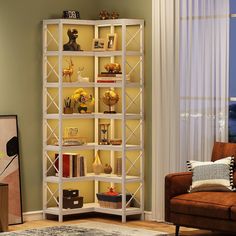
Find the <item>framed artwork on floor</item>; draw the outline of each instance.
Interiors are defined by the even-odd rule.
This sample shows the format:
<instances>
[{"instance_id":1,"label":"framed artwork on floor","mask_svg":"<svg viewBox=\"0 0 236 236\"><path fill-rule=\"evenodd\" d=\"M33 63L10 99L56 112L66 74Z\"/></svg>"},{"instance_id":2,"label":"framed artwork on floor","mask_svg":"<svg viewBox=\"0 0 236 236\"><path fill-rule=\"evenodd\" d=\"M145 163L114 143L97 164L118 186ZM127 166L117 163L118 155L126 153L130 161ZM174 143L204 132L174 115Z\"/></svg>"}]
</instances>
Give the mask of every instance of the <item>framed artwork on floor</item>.
<instances>
[{"instance_id":1,"label":"framed artwork on floor","mask_svg":"<svg viewBox=\"0 0 236 236\"><path fill-rule=\"evenodd\" d=\"M17 115L0 115L0 183L4 183L8 184L8 190L9 188L8 196L8 200L9 206L8 210L9 214L9 218L8 220L9 224L18 224L23 223L22 212L21 186L20 181L20 170L19 151L18 136L18 132Z\"/></svg>"}]
</instances>

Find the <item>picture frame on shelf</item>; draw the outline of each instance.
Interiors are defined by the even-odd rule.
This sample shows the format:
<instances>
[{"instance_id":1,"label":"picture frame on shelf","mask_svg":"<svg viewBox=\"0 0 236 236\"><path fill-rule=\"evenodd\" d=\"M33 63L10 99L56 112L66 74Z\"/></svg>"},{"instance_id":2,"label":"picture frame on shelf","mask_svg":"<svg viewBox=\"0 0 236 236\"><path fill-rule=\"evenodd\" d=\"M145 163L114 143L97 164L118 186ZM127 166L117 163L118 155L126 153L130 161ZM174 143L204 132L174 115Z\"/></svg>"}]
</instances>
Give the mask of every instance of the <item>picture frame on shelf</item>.
<instances>
[{"instance_id":1,"label":"picture frame on shelf","mask_svg":"<svg viewBox=\"0 0 236 236\"><path fill-rule=\"evenodd\" d=\"M107 34L107 50L113 51L117 50L117 34L115 33L111 34Z\"/></svg>"},{"instance_id":2,"label":"picture frame on shelf","mask_svg":"<svg viewBox=\"0 0 236 236\"><path fill-rule=\"evenodd\" d=\"M94 51L105 51L106 49L106 39L102 38L95 38L94 40L93 38L92 49Z\"/></svg>"},{"instance_id":3,"label":"picture frame on shelf","mask_svg":"<svg viewBox=\"0 0 236 236\"><path fill-rule=\"evenodd\" d=\"M77 127L65 127L64 132L65 130L65 137L68 138L78 138L79 136L79 128Z\"/></svg>"}]
</instances>

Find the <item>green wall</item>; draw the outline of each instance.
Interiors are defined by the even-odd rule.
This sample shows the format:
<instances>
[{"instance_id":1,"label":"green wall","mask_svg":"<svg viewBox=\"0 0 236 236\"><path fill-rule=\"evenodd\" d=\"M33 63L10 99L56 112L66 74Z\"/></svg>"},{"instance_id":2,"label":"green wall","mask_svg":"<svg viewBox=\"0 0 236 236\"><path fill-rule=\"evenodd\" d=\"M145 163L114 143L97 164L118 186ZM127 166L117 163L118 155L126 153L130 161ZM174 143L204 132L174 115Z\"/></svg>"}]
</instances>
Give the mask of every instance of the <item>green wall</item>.
<instances>
[{"instance_id":1,"label":"green wall","mask_svg":"<svg viewBox=\"0 0 236 236\"><path fill-rule=\"evenodd\" d=\"M99 0L99 10L105 9L109 12L116 11L120 14L120 18L124 18L145 19L145 210L151 210L151 189L152 155L152 128L151 124L152 112L152 54L152 0L127 0L123 1L111 0Z\"/></svg>"},{"instance_id":2,"label":"green wall","mask_svg":"<svg viewBox=\"0 0 236 236\"><path fill-rule=\"evenodd\" d=\"M145 205L146 210L151 210L151 0L128 0L124 1L110 0L40 0L23 0L19 1L12 0L0 1L0 89L0 115L5 114L17 114L19 125L21 177L23 206L23 212L42 210L42 102L42 19L61 18L63 10L68 9L79 10L82 19L97 19L100 9L114 10L120 12L120 18L140 18L145 20L145 99L146 115L145 119L146 123L145 133L146 147L146 171L145 178L146 182L145 191L146 196Z\"/></svg>"},{"instance_id":3,"label":"green wall","mask_svg":"<svg viewBox=\"0 0 236 236\"><path fill-rule=\"evenodd\" d=\"M0 102L0 114L17 114L19 123L21 178L22 188L23 208L23 212L39 210L43 209L42 208L42 112L42 20L52 18L61 18L62 11L66 9L79 9L82 19L93 19L97 13L97 1L91 0L23 0L18 1L14 0L7 0L5 1L0 1Z\"/></svg>"}]
</instances>

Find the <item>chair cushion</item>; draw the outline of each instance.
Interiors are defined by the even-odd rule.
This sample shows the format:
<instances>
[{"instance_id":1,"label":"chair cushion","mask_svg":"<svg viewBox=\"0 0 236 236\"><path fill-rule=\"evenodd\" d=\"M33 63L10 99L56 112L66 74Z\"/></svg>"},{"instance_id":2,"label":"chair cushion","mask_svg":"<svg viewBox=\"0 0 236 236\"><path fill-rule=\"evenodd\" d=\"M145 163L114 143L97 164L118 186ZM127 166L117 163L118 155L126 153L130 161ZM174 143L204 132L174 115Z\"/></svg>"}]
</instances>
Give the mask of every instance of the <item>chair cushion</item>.
<instances>
[{"instance_id":1,"label":"chair cushion","mask_svg":"<svg viewBox=\"0 0 236 236\"><path fill-rule=\"evenodd\" d=\"M234 189L233 182L233 175L234 157L228 157L221 159L214 162L209 162L191 161L187 161L188 170L193 172L192 183L192 184L189 191L191 192L202 191L231 191Z\"/></svg>"},{"instance_id":2,"label":"chair cushion","mask_svg":"<svg viewBox=\"0 0 236 236\"><path fill-rule=\"evenodd\" d=\"M193 193L189 193L180 195L175 197L171 199L171 207L170 205L171 212L200 216L215 218L224 219L230 219L230 212L231 206L236 205L236 192L195 192Z\"/></svg>"}]
</instances>

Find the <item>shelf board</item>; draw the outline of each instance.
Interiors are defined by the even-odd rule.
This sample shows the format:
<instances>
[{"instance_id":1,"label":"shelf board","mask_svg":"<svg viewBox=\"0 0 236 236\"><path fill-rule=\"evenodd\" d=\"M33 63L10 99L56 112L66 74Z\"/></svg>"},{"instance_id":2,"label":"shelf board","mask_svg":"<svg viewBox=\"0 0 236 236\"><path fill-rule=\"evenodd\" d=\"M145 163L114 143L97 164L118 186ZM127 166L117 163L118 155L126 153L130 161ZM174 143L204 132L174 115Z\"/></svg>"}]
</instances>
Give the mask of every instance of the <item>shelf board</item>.
<instances>
[{"instance_id":1,"label":"shelf board","mask_svg":"<svg viewBox=\"0 0 236 236\"><path fill-rule=\"evenodd\" d=\"M84 56L91 57L107 57L118 56L122 56L123 54L123 52L121 51L47 51L43 54L46 56L57 56L62 55L60 56L75 57L86 57ZM126 56L142 56L142 52L138 51L126 51Z\"/></svg>"},{"instance_id":2,"label":"shelf board","mask_svg":"<svg viewBox=\"0 0 236 236\"><path fill-rule=\"evenodd\" d=\"M100 207L98 203L85 203L82 208L70 209L62 209L62 215L69 215L83 213L91 212L92 211L97 212L110 214L117 215L122 215L122 209L118 209L106 208ZM142 212L140 208L130 207L128 208L126 208L126 215L130 215L141 214ZM46 208L44 212L48 214L59 215L59 207L48 207L50 208Z\"/></svg>"},{"instance_id":3,"label":"shelf board","mask_svg":"<svg viewBox=\"0 0 236 236\"><path fill-rule=\"evenodd\" d=\"M46 19L48 20L43 20L43 22L45 25L50 24L57 24L74 25L89 25L93 26L95 25L99 27L116 26L121 26L122 24L129 25L135 25L144 24L144 20L140 19L116 19L98 20L89 20L71 19Z\"/></svg>"},{"instance_id":4,"label":"shelf board","mask_svg":"<svg viewBox=\"0 0 236 236\"><path fill-rule=\"evenodd\" d=\"M122 119L122 113L111 114L103 113L90 113L82 114L78 113L75 113L71 114L62 114L62 118L65 119L96 119L94 118L101 119ZM142 115L141 114L127 113L126 112L125 118L128 120L133 120L142 119ZM59 119L59 114L55 114L55 113L53 114L46 114L45 117L47 119Z\"/></svg>"},{"instance_id":5,"label":"shelf board","mask_svg":"<svg viewBox=\"0 0 236 236\"><path fill-rule=\"evenodd\" d=\"M91 150L95 149L99 150L116 151L122 151L123 146L121 145L101 145L93 143L88 143L83 145L77 146L62 146L61 149L62 151L75 150ZM129 145L129 144L125 146L126 151L143 151L143 148L139 145ZM46 145L46 148L44 148L48 151L57 151L57 153L60 149L60 146L52 145Z\"/></svg>"},{"instance_id":6,"label":"shelf board","mask_svg":"<svg viewBox=\"0 0 236 236\"><path fill-rule=\"evenodd\" d=\"M69 182L88 181L97 181L117 183L122 183L122 177L114 174L109 174L101 173L100 175L96 175L93 173L89 173L85 176L69 178L62 178L62 182ZM127 175L125 179L126 183L141 182L141 177L135 176L129 176ZM58 183L60 182L59 177L55 176L50 176L46 177L46 182L54 183Z\"/></svg>"},{"instance_id":7,"label":"shelf board","mask_svg":"<svg viewBox=\"0 0 236 236\"><path fill-rule=\"evenodd\" d=\"M76 88L80 87L87 88L91 88L95 87L97 88L101 87L108 88L122 88L122 82L110 83L104 83L86 82L63 82L62 85L63 88ZM144 88L142 87L144 86L137 82L126 82L125 87L128 88ZM46 85L47 88L59 88L59 82L47 82Z\"/></svg>"},{"instance_id":8,"label":"shelf board","mask_svg":"<svg viewBox=\"0 0 236 236\"><path fill-rule=\"evenodd\" d=\"M95 144L95 149L101 150L105 150L110 151L108 150L115 151L122 151L122 145L101 145ZM126 148L126 151L136 150L137 151L141 151L142 149L140 145L126 145L125 150Z\"/></svg>"}]
</instances>

